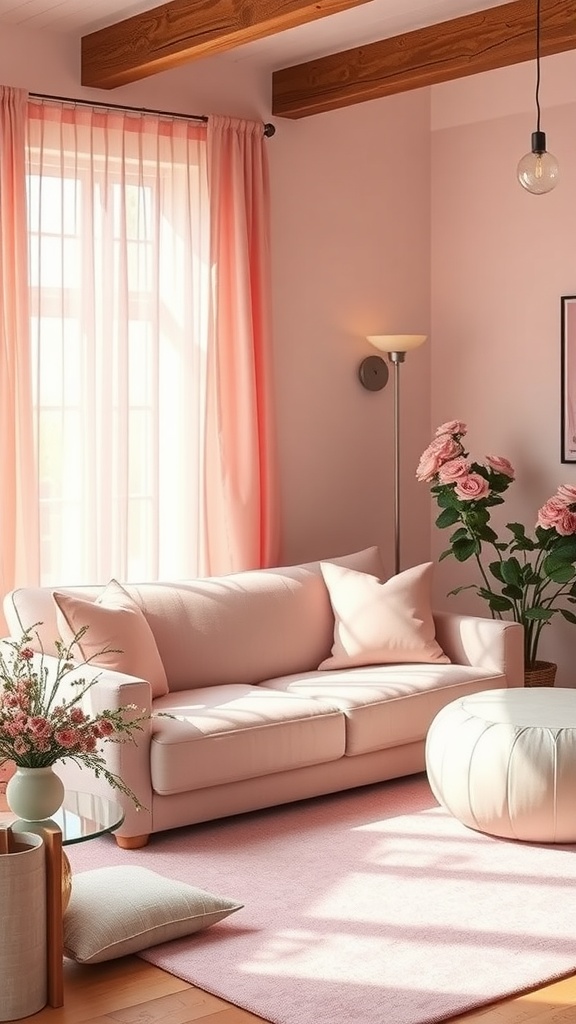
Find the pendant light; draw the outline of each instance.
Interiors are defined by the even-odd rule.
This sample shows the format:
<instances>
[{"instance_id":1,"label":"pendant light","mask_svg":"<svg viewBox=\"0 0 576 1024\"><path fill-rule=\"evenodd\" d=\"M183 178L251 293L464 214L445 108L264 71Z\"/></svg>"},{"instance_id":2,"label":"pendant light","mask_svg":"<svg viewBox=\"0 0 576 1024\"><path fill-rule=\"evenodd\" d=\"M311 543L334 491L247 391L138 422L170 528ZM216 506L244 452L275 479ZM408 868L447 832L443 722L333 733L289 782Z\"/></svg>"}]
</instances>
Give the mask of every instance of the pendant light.
<instances>
[{"instance_id":1,"label":"pendant light","mask_svg":"<svg viewBox=\"0 0 576 1024\"><path fill-rule=\"evenodd\" d=\"M558 182L559 174L559 167L556 158L546 150L546 135L540 128L540 104L539 100L540 80L540 40L541 0L536 0L536 95L537 122L536 131L531 134L531 151L520 160L517 171L518 179L521 185L532 194L543 194L552 190Z\"/></svg>"}]
</instances>

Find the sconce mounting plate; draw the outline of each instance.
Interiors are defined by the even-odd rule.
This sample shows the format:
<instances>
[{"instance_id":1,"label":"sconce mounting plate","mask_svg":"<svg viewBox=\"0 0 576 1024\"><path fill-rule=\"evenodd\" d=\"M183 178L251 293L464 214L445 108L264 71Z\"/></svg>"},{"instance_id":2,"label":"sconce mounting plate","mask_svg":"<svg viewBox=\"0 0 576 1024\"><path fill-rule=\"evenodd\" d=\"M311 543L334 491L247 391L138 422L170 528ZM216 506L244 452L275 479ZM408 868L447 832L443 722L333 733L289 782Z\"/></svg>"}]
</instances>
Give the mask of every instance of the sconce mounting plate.
<instances>
[{"instance_id":1,"label":"sconce mounting plate","mask_svg":"<svg viewBox=\"0 0 576 1024\"><path fill-rule=\"evenodd\" d=\"M372 355L365 358L359 366L358 375L363 386L367 389L373 391L378 391L383 389L386 385L388 380L389 374L388 366L382 357L376 355Z\"/></svg>"}]
</instances>

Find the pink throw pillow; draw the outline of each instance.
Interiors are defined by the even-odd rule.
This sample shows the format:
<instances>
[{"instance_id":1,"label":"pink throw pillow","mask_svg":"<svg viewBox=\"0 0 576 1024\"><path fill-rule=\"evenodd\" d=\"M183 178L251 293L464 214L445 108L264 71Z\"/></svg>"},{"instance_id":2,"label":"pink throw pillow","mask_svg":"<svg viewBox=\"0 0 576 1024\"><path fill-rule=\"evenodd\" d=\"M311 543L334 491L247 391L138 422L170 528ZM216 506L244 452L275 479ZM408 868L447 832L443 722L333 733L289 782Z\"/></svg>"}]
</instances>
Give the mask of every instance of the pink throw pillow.
<instances>
[{"instance_id":1,"label":"pink throw pillow","mask_svg":"<svg viewBox=\"0 0 576 1024\"><path fill-rule=\"evenodd\" d=\"M318 665L320 670L384 663L446 663L450 661L435 640L435 628L431 608L431 580L433 563L425 563L406 570L384 581L374 576L328 562L321 562L321 569L329 594L335 618L334 642L331 656Z\"/></svg>"},{"instance_id":2,"label":"pink throw pillow","mask_svg":"<svg viewBox=\"0 0 576 1024\"><path fill-rule=\"evenodd\" d=\"M140 607L117 581L111 580L95 602L56 591L52 594L56 605L57 622L62 641L67 645L71 644L76 634L84 627L88 627L77 648L85 660L92 659L92 663L113 670L150 681L153 698L169 693L167 678L152 631ZM109 653L99 654L105 648L112 648Z\"/></svg>"}]
</instances>

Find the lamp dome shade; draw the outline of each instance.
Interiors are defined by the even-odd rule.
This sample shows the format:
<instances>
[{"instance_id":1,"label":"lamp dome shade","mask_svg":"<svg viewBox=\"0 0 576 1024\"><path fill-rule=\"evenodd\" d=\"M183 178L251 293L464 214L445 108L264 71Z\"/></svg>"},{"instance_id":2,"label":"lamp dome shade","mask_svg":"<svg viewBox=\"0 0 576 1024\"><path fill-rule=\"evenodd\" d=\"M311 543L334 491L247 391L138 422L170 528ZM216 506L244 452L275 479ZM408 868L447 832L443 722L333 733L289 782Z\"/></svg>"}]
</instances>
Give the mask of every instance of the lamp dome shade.
<instances>
[{"instance_id":1,"label":"lamp dome shade","mask_svg":"<svg viewBox=\"0 0 576 1024\"><path fill-rule=\"evenodd\" d=\"M367 336L367 339L370 343L381 351L388 352L406 352L421 346L427 339L427 335L416 335L403 334L399 335L377 335Z\"/></svg>"}]
</instances>

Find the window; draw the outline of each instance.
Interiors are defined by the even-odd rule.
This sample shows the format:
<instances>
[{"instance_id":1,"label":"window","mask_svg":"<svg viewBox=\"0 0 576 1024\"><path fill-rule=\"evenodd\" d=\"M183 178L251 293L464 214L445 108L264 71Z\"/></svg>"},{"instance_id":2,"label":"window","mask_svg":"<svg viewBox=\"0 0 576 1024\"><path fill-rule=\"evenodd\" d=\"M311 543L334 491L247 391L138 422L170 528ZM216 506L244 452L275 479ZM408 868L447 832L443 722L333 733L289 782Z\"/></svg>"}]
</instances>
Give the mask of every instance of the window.
<instances>
[{"instance_id":1,"label":"window","mask_svg":"<svg viewBox=\"0 0 576 1024\"><path fill-rule=\"evenodd\" d=\"M38 103L29 105L27 189L29 228L29 270L35 430L40 501L41 584L104 582L112 576L132 580L193 576L197 570L203 508L199 482L202 478L209 298L209 222L205 158L205 127L190 122Z\"/></svg>"}]
</instances>

